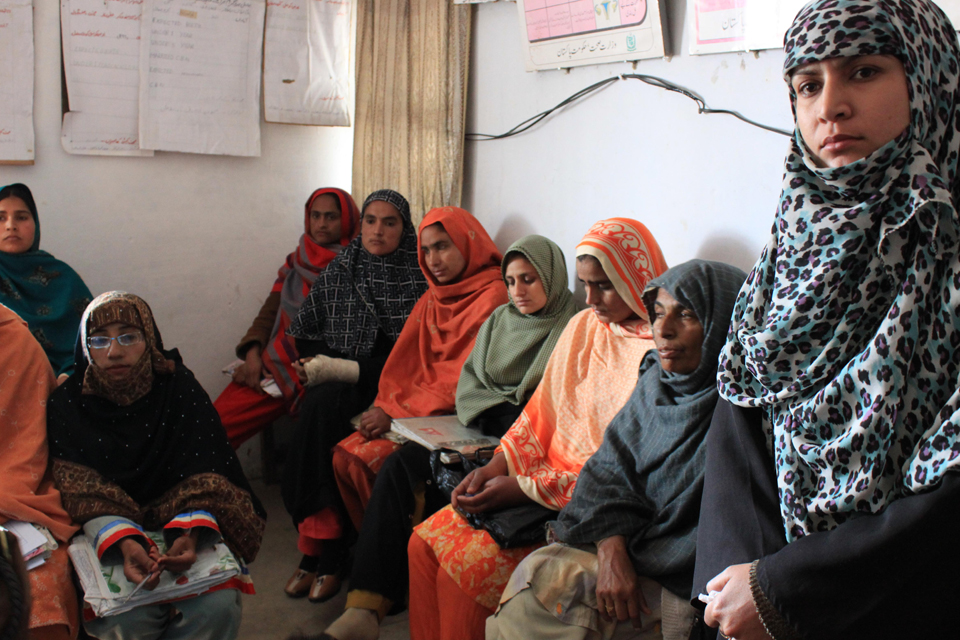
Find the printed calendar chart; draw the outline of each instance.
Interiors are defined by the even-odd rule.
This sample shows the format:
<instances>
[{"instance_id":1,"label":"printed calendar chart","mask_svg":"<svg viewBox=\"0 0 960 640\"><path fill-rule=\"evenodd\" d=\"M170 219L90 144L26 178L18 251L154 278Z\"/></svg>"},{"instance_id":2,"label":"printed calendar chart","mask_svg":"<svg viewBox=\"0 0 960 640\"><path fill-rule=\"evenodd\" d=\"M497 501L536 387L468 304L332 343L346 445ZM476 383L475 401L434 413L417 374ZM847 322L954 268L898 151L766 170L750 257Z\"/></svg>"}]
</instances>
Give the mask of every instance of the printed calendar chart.
<instances>
[{"instance_id":1,"label":"printed calendar chart","mask_svg":"<svg viewBox=\"0 0 960 640\"><path fill-rule=\"evenodd\" d=\"M647 0L525 0L524 5L528 42L536 42L548 39L587 33L620 27L640 24L647 15Z\"/></svg>"}]
</instances>

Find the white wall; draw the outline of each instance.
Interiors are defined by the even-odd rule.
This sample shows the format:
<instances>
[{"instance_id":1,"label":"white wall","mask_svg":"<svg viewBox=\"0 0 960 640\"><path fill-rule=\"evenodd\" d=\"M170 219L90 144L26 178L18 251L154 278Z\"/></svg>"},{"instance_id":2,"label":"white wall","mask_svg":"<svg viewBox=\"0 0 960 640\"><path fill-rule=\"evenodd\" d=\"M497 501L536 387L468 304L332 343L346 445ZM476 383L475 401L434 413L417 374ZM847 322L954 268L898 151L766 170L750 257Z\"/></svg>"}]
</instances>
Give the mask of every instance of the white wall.
<instances>
[{"instance_id":1,"label":"white wall","mask_svg":"<svg viewBox=\"0 0 960 640\"><path fill-rule=\"evenodd\" d=\"M233 358L233 348L246 330L267 295L286 254L293 250L303 230L303 204L312 190L322 186L350 187L353 129L262 124L262 156L256 159L158 152L154 158L109 158L68 155L60 145L61 94L59 2L45 0L34 3L36 56L35 123L37 146L35 167L0 166L0 185L23 181L34 191L42 227L42 247L70 264L81 274L94 294L119 288L142 295L152 306L166 345L179 347L186 362L212 397L216 397L229 380L218 371Z\"/></svg>"},{"instance_id":2,"label":"white wall","mask_svg":"<svg viewBox=\"0 0 960 640\"><path fill-rule=\"evenodd\" d=\"M566 252L572 269L572 249L592 223L605 217L624 216L642 220L657 238L670 265L696 257L723 260L749 270L769 233L777 203L788 138L749 126L726 115L698 115L695 103L684 97L631 80L618 82L555 115L530 132L506 140L467 143L464 206L482 220L502 250L525 233L540 233L557 241ZM468 131L499 134L598 80L634 71L630 63L580 67L567 71L524 72L521 54L519 20L516 3L498 2L477 5L473 35ZM789 103L781 72L783 50L690 57L685 33L684 2L670 2L668 14L672 58L640 61L635 72L663 77L701 94L712 107L739 110L746 116L780 128L793 129Z\"/></svg>"}]
</instances>

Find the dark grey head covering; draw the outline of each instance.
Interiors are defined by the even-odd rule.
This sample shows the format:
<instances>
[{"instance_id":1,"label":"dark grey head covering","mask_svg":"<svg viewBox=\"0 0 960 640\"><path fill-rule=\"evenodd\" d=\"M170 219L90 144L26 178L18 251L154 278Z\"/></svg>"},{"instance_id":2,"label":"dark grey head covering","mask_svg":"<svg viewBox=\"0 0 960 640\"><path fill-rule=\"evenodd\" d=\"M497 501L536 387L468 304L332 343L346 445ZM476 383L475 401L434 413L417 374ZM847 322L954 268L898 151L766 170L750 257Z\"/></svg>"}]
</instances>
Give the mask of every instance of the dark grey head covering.
<instances>
[{"instance_id":1,"label":"dark grey head covering","mask_svg":"<svg viewBox=\"0 0 960 640\"><path fill-rule=\"evenodd\" d=\"M412 227L411 217L409 204L405 197L398 192L388 189L382 189L373 192L366 198L361 209L361 215L372 202L377 201L382 201L392 205L398 210L404 222L405 227Z\"/></svg>"},{"instance_id":2,"label":"dark grey head covering","mask_svg":"<svg viewBox=\"0 0 960 640\"><path fill-rule=\"evenodd\" d=\"M626 536L629 554L639 574L656 580L676 595L686 598L691 590L705 457L704 439L718 396L716 381L717 360L726 336L735 299L747 274L723 263L694 260L670 269L649 284L642 298L650 310L660 287L697 315L705 332L698 369L688 374L671 374L662 370L656 350L649 351L641 364L640 377L632 396L607 429L602 446L582 467L571 502L562 510L552 529L561 541L573 544L591 543L615 535Z\"/></svg>"}]
</instances>

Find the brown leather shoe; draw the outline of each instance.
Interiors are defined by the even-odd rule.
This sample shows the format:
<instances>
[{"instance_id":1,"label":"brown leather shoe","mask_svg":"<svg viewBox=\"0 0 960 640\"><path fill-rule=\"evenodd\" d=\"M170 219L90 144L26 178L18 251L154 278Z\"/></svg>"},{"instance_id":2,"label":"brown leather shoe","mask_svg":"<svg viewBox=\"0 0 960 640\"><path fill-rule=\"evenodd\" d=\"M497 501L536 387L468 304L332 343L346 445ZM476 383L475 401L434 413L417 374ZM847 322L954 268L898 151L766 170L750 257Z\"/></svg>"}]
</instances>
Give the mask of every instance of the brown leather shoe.
<instances>
[{"instance_id":1,"label":"brown leather shoe","mask_svg":"<svg viewBox=\"0 0 960 640\"><path fill-rule=\"evenodd\" d=\"M316 603L321 603L326 601L338 594L341 588L341 578L336 575L318 575L309 591L309 601Z\"/></svg>"},{"instance_id":2,"label":"brown leather shoe","mask_svg":"<svg viewBox=\"0 0 960 640\"><path fill-rule=\"evenodd\" d=\"M308 572L298 568L286 585L284 591L289 597L296 598L300 598L306 596L310 591L312 585L317 577L315 572Z\"/></svg>"}]
</instances>

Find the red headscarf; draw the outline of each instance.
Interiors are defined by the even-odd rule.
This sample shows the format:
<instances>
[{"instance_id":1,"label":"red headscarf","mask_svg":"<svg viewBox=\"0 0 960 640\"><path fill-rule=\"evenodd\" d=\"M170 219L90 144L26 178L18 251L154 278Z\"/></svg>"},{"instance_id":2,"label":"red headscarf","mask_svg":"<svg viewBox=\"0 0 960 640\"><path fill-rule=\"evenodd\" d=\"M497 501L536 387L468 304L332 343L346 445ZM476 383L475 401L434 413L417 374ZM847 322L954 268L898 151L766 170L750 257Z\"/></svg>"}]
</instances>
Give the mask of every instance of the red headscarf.
<instances>
[{"instance_id":1,"label":"red headscarf","mask_svg":"<svg viewBox=\"0 0 960 640\"><path fill-rule=\"evenodd\" d=\"M410 315L383 369L375 405L394 418L452 414L455 410L455 393L462 365L471 352L480 326L497 307L508 302L507 291L502 279L500 267L502 256L481 224L465 210L453 207L431 209L420 224L419 233L432 224L440 223L466 261L466 266L460 278L449 284L440 284L426 266L418 237L419 264L429 283L429 289L417 303Z\"/></svg>"},{"instance_id":2,"label":"red headscarf","mask_svg":"<svg viewBox=\"0 0 960 640\"><path fill-rule=\"evenodd\" d=\"M337 188L322 188L313 192L306 202L304 223L305 231L300 240L298 249L289 255L281 269L270 293L281 293L281 306L268 344L262 355L263 361L286 398L291 399L300 391L301 385L291 363L298 357L293 338L286 335L286 331L309 292L317 276L336 256L338 252L318 244L310 235L310 218L312 206L320 195L331 195L337 198L341 213L341 233L339 246L346 246L358 235L360 228L360 212L351 195L345 191Z\"/></svg>"}]
</instances>

